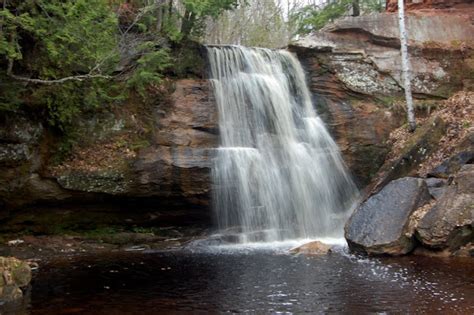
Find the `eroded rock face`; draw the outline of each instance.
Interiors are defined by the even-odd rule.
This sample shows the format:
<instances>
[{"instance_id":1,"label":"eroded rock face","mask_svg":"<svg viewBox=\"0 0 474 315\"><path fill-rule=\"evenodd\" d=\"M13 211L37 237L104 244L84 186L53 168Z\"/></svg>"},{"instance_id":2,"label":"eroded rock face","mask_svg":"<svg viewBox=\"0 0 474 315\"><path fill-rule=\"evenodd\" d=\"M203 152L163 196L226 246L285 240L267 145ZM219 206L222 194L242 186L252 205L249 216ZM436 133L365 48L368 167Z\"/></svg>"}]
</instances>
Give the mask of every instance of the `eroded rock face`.
<instances>
[{"instance_id":1,"label":"eroded rock face","mask_svg":"<svg viewBox=\"0 0 474 315\"><path fill-rule=\"evenodd\" d=\"M409 253L415 247L415 241L413 236L413 232L409 228L409 219L411 215L415 210L429 201L430 197L426 183L423 179L408 177L392 181L379 192L371 197L360 206L351 217L345 227L345 236L348 242L350 249L357 252L361 252L373 255L380 255L384 254L393 255L401 255Z\"/></svg>"},{"instance_id":2,"label":"eroded rock face","mask_svg":"<svg viewBox=\"0 0 474 315\"><path fill-rule=\"evenodd\" d=\"M22 196L18 199L18 194L22 195L24 190L28 189L30 176L36 172L40 167L42 162L39 150L41 138L43 134L43 126L39 123L27 118L25 113L22 115L21 113L8 115L0 118L0 200L3 199L6 204L11 200L16 200L19 205L24 204L24 199L28 199L28 196ZM0 201L0 210L2 205Z\"/></svg>"},{"instance_id":3,"label":"eroded rock face","mask_svg":"<svg viewBox=\"0 0 474 315\"><path fill-rule=\"evenodd\" d=\"M457 8L461 9L468 8L473 5L471 0L407 0L406 3L407 11L425 9L440 9ZM386 7L388 12L394 12L398 11L398 0L386 0Z\"/></svg>"},{"instance_id":4,"label":"eroded rock face","mask_svg":"<svg viewBox=\"0 0 474 315\"><path fill-rule=\"evenodd\" d=\"M175 91L171 96L170 102L156 109L154 120L155 132L149 146L140 150L137 155L129 158L124 157L122 161L112 168L107 167L88 170L83 168L79 169L67 168L57 175L57 180L60 186L69 191L104 194L108 195L138 198L167 198L190 202L191 204L208 205L209 201L210 181L210 169L212 165L213 152L217 145L217 118L216 107L213 101L208 81L187 79L176 82Z\"/></svg>"},{"instance_id":5,"label":"eroded rock face","mask_svg":"<svg viewBox=\"0 0 474 315\"><path fill-rule=\"evenodd\" d=\"M474 217L474 164L469 164L462 167L435 206L429 210L419 223L416 230L417 236L421 241L424 246L438 250L447 249L451 252L455 251L469 243L474 241L474 231L473 227Z\"/></svg>"},{"instance_id":6,"label":"eroded rock face","mask_svg":"<svg viewBox=\"0 0 474 315\"><path fill-rule=\"evenodd\" d=\"M27 287L31 280L31 269L27 263L19 260L13 257L5 258L7 257L0 257L0 301L7 302L12 302L22 298L23 297L23 293L21 289Z\"/></svg>"},{"instance_id":7,"label":"eroded rock face","mask_svg":"<svg viewBox=\"0 0 474 315\"><path fill-rule=\"evenodd\" d=\"M337 21L318 32L294 42L290 47L298 56L307 70L310 87L318 112L324 119L338 143L346 161L360 186L366 186L382 165L389 150L386 142L391 131L402 124L405 118L402 110L393 106L398 102L403 102L403 86L401 78L398 20L396 14L374 14L358 17L348 17ZM445 13L408 15L407 19L413 79L413 90L415 98L444 98L461 89L472 86L474 77L472 39L474 28L471 22L472 14L460 11L455 14Z\"/></svg>"},{"instance_id":8,"label":"eroded rock face","mask_svg":"<svg viewBox=\"0 0 474 315\"><path fill-rule=\"evenodd\" d=\"M399 113L392 111L381 103L368 96L361 94L363 90L368 91L388 89L375 73L373 77L364 74L367 65L362 55L357 53L337 53L317 50L318 48L307 48L299 46L289 48L296 52L308 72L309 89L313 94L313 102L318 113L323 119L336 140L348 166L360 187L366 186L382 164L389 149L386 142L391 131L399 126L403 119ZM343 80L344 76L359 87L351 91ZM354 74L357 68L356 63L360 63L365 70ZM347 60L352 57L351 64L341 65L342 60ZM363 87L363 81L371 80L372 84ZM334 63L332 59L340 59Z\"/></svg>"}]
</instances>

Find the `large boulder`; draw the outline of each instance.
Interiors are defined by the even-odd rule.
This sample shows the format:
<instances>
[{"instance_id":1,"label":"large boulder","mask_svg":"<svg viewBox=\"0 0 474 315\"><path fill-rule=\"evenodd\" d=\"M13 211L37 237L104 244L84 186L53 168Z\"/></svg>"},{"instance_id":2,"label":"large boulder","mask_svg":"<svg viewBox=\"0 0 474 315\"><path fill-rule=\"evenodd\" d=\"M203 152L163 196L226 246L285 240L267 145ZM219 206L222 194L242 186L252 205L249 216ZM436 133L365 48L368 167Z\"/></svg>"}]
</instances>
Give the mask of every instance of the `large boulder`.
<instances>
[{"instance_id":1,"label":"large boulder","mask_svg":"<svg viewBox=\"0 0 474 315\"><path fill-rule=\"evenodd\" d=\"M417 236L424 246L434 249L441 250L447 249L451 252L455 251L469 243L474 241L474 232L473 228L474 216L474 164L469 164L462 167L435 206L429 210L419 223L416 230Z\"/></svg>"},{"instance_id":2,"label":"large boulder","mask_svg":"<svg viewBox=\"0 0 474 315\"><path fill-rule=\"evenodd\" d=\"M413 235L413 231L410 231L410 216L415 210L426 203L430 200L430 195L426 184L423 179L408 177L392 181L379 192L371 197L360 206L351 217L345 227L345 236L351 250L372 255L380 255L384 254L393 255L401 255L409 253L415 247L415 241Z\"/></svg>"}]
</instances>

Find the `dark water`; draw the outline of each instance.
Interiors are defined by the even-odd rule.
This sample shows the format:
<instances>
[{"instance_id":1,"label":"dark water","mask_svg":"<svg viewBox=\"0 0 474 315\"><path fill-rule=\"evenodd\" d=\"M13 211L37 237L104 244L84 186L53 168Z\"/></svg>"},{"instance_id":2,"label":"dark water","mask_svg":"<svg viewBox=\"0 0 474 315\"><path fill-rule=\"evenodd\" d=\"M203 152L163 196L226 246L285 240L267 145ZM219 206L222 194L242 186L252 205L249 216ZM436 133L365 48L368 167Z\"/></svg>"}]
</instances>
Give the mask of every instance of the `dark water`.
<instances>
[{"instance_id":1,"label":"dark water","mask_svg":"<svg viewBox=\"0 0 474 315\"><path fill-rule=\"evenodd\" d=\"M119 314L234 313L384 313L446 313L474 314L474 261L470 259L460 260L413 257L392 259L364 259L339 253L318 257L293 256L270 250L252 250L248 251L202 252L177 251L173 252L123 254L65 259L44 265L33 281L29 305L15 310L12 314Z\"/></svg>"}]
</instances>

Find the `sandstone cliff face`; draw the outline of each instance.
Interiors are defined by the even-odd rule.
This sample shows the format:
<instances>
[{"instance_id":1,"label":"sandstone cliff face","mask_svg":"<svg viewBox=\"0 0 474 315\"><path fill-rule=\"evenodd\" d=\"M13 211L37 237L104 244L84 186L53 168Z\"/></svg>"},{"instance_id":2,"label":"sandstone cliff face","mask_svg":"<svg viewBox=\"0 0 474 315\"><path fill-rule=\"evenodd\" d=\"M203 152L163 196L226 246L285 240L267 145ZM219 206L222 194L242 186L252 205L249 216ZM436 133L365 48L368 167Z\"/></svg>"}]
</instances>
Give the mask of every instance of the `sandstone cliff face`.
<instances>
[{"instance_id":1,"label":"sandstone cliff face","mask_svg":"<svg viewBox=\"0 0 474 315\"><path fill-rule=\"evenodd\" d=\"M408 11L414 10L427 9L441 9L456 8L463 9L468 8L472 5L472 1L468 0L407 0L405 1ZM386 7L388 12L396 12L398 9L398 0L386 0Z\"/></svg>"},{"instance_id":2,"label":"sandstone cliff face","mask_svg":"<svg viewBox=\"0 0 474 315\"><path fill-rule=\"evenodd\" d=\"M148 198L170 204L182 203L209 206L210 170L213 149L217 146L217 114L207 80L189 79L177 81L170 99L158 106L154 107L149 128L154 130L140 144L143 148L133 150L134 134L145 127L133 128L129 125L135 120L134 116L123 118L116 117L113 112L84 119L80 124L82 136L88 138L88 144L74 150L72 158L57 166L51 166L51 162L47 157L50 143L46 143L44 129L40 123L35 123L22 117L10 116L0 129L1 144L0 149L1 186L0 195L5 211L11 209L40 202L52 203L67 202L101 202L109 196L115 198Z\"/></svg>"},{"instance_id":3,"label":"sandstone cliff face","mask_svg":"<svg viewBox=\"0 0 474 315\"><path fill-rule=\"evenodd\" d=\"M354 18L350 17L340 20L318 32L297 41L290 46L306 67L310 86L318 112L324 117L339 145L346 161L361 187L366 186L382 164L390 148L387 143L388 137L392 130L404 123L403 98L398 33L398 23L396 14L378 14ZM409 15L407 19L413 78L413 90L417 108L423 108L425 102L435 102L444 98L461 89L472 87L474 72L472 35L474 31L470 13L452 13Z\"/></svg>"}]
</instances>

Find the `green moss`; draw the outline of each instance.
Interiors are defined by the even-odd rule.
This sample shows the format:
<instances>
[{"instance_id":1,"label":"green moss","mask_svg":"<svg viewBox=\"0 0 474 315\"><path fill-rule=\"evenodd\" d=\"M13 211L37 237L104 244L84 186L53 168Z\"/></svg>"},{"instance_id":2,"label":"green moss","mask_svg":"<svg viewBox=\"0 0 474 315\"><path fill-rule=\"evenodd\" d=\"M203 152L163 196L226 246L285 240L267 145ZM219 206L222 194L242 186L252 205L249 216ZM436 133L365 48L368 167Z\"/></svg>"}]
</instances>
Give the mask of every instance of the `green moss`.
<instances>
[{"instance_id":1,"label":"green moss","mask_svg":"<svg viewBox=\"0 0 474 315\"><path fill-rule=\"evenodd\" d=\"M150 143L147 139L138 139L134 142L129 144L130 149L134 151L136 151L145 148L150 147L151 144Z\"/></svg>"},{"instance_id":2,"label":"green moss","mask_svg":"<svg viewBox=\"0 0 474 315\"><path fill-rule=\"evenodd\" d=\"M400 96L388 95L380 95L376 97L376 103L381 105L386 108L391 108L401 102L404 99Z\"/></svg>"}]
</instances>

